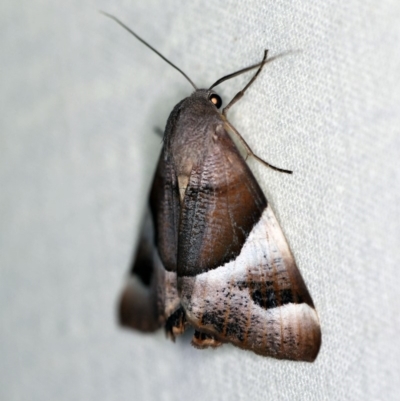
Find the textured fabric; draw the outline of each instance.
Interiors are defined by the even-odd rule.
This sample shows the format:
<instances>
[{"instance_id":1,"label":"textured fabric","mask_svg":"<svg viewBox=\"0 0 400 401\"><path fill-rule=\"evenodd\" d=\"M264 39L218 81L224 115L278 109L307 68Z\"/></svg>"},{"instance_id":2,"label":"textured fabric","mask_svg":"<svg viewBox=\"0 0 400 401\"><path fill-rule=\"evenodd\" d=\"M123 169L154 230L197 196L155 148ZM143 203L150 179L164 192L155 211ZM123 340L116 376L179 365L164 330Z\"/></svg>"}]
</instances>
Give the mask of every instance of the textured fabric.
<instances>
[{"instance_id":1,"label":"textured fabric","mask_svg":"<svg viewBox=\"0 0 400 401\"><path fill-rule=\"evenodd\" d=\"M398 400L400 369L400 200L400 51L400 4L397 0L263 1L113 1L60 2L20 0L0 3L1 76L0 170L0 400L337 400ZM198 86L206 86L226 74L259 61L266 47L272 56L290 50L294 52L268 65L246 96L230 111L229 118L259 156L278 166L295 170L291 177L249 161L279 219L315 303L322 324L322 350L314 364L276 361L228 346L215 350L198 351L191 347L187 336L172 344L160 333L147 335L122 331L115 323L115 303L134 249L152 173L161 146L153 127L163 127L174 104L192 91L190 85L175 71L110 20L97 13L99 8L116 14L191 76ZM227 102L246 82L248 75L223 84L218 90Z\"/></svg>"}]
</instances>

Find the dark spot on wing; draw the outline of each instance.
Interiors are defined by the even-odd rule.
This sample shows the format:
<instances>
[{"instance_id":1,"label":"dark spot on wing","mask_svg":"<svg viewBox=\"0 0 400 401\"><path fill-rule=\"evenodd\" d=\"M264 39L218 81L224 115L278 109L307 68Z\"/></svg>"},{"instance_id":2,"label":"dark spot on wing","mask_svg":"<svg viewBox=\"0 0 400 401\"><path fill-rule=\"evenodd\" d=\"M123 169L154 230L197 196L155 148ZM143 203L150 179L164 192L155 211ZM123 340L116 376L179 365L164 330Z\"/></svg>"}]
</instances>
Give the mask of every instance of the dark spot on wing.
<instances>
[{"instance_id":1,"label":"dark spot on wing","mask_svg":"<svg viewBox=\"0 0 400 401\"><path fill-rule=\"evenodd\" d=\"M202 322L200 322L204 325L211 325L215 328L217 332L222 333L224 325L224 318L223 313L211 312L205 312L202 317Z\"/></svg>"},{"instance_id":2,"label":"dark spot on wing","mask_svg":"<svg viewBox=\"0 0 400 401\"><path fill-rule=\"evenodd\" d=\"M226 336L229 338L235 337L241 342L245 341L244 340L244 331L242 326L236 322L228 322L226 328Z\"/></svg>"},{"instance_id":3,"label":"dark spot on wing","mask_svg":"<svg viewBox=\"0 0 400 401\"><path fill-rule=\"evenodd\" d=\"M281 300L282 304L293 303L293 293L291 289L285 289L281 291Z\"/></svg>"},{"instance_id":4,"label":"dark spot on wing","mask_svg":"<svg viewBox=\"0 0 400 401\"><path fill-rule=\"evenodd\" d=\"M137 251L130 270L131 275L137 276L144 285L149 286L150 284L154 269L154 264L152 252L152 244L145 238L141 238Z\"/></svg>"},{"instance_id":5,"label":"dark spot on wing","mask_svg":"<svg viewBox=\"0 0 400 401\"><path fill-rule=\"evenodd\" d=\"M254 302L261 307L265 309L271 309L290 303L300 303L300 297L295 297L297 298L295 301L293 291L290 289L285 289L276 291L272 288L260 289L262 288L258 288L251 291L251 296Z\"/></svg>"}]
</instances>

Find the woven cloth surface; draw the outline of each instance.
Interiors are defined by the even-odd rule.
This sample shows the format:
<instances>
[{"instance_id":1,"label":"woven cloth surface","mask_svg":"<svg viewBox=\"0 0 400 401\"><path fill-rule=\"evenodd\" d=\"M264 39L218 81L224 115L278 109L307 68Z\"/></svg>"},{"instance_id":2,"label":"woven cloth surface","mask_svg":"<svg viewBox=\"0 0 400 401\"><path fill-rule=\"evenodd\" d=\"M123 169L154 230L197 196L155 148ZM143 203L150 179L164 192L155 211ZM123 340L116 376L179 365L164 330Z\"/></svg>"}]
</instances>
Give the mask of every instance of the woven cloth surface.
<instances>
[{"instance_id":1,"label":"woven cloth surface","mask_svg":"<svg viewBox=\"0 0 400 401\"><path fill-rule=\"evenodd\" d=\"M400 3L395 0L334 0L160 1L77 1L60 2L19 0L0 4L0 101L0 400L166 400L399 400L400 356L400 168ZM193 89L180 75L114 23L98 13L99 8L115 14L190 75L199 87L207 86L224 75L259 61L267 47L272 55L289 52L267 66L243 99L229 111L229 118L258 155L275 165L295 171L290 177L249 161L286 235L320 316L323 345L315 364L266 359L228 345L216 350L198 351L191 347L187 336L172 344L160 333L146 335L120 330L115 321L115 304L135 247L152 175L160 149L160 140L153 128L163 128L173 106ZM224 83L218 90L226 103L248 81L249 75Z\"/></svg>"}]
</instances>

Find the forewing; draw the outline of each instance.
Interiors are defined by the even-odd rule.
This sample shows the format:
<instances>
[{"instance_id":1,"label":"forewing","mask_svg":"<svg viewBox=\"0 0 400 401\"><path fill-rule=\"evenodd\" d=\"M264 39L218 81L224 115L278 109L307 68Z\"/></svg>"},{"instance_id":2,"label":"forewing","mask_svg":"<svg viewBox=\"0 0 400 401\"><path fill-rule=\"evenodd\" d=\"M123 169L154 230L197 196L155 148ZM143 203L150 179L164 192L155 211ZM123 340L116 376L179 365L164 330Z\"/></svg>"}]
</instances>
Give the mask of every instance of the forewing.
<instances>
[{"instance_id":1,"label":"forewing","mask_svg":"<svg viewBox=\"0 0 400 401\"><path fill-rule=\"evenodd\" d=\"M180 302L177 287L177 276L176 272L166 270L160 258L158 251L154 245L154 232L153 221L148 210L143 228L141 237L127 282L120 298L119 307L119 318L121 325L145 332L158 330L161 326L165 326L168 335L173 338L177 334L183 332L186 326L183 318L176 324L176 315L182 314Z\"/></svg>"},{"instance_id":2,"label":"forewing","mask_svg":"<svg viewBox=\"0 0 400 401\"><path fill-rule=\"evenodd\" d=\"M119 310L120 321L122 325L143 331L153 331L163 325L172 326L168 319L180 308L180 301L177 290L176 260L177 246L177 230L179 218L179 196L175 176L172 165L166 160L164 150L160 157L153 182L150 197L150 209L146 216L141 237L132 266L130 276L120 299Z\"/></svg>"},{"instance_id":3,"label":"forewing","mask_svg":"<svg viewBox=\"0 0 400 401\"><path fill-rule=\"evenodd\" d=\"M193 277L179 277L178 282L181 289L181 302L186 312L187 319L198 331L206 333L221 342L230 342L239 347L251 350L259 354L284 359L311 361L315 360L321 344L321 336L319 320L309 293L294 260L287 242L269 205L248 237L239 256L233 261L217 268Z\"/></svg>"},{"instance_id":4,"label":"forewing","mask_svg":"<svg viewBox=\"0 0 400 401\"><path fill-rule=\"evenodd\" d=\"M262 213L266 206L266 200L251 171L237 149L221 123L212 134L212 142L208 149L204 149L204 157L201 163L193 166L183 198L181 210L178 240L178 276L194 276L198 274L218 267L234 259L240 253L241 249L253 227L259 220Z\"/></svg>"}]
</instances>

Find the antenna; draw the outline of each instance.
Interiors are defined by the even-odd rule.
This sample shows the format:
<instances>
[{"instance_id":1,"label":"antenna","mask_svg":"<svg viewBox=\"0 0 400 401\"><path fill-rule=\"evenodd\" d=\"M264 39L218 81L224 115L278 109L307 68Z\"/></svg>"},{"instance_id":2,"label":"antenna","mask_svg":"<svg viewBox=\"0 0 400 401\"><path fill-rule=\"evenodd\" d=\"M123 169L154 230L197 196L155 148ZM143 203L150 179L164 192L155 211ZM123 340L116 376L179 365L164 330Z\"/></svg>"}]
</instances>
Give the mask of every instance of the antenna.
<instances>
[{"instance_id":1,"label":"antenna","mask_svg":"<svg viewBox=\"0 0 400 401\"><path fill-rule=\"evenodd\" d=\"M295 51L289 51L274 56L269 58L270 59L265 59L259 63L256 64L249 67L247 67L218 79L215 83L210 86L209 90L210 90L216 86L227 80L231 79L246 72L259 67L264 66L264 64L268 63L288 54L295 53Z\"/></svg>"},{"instance_id":2,"label":"antenna","mask_svg":"<svg viewBox=\"0 0 400 401\"><path fill-rule=\"evenodd\" d=\"M116 22L131 34L135 37L142 43L154 52L170 65L182 74L190 83L194 88L196 90L198 89L191 79L179 68L170 61L154 48L143 39L134 32L116 17L103 11L98 11L102 14L110 18Z\"/></svg>"}]
</instances>

